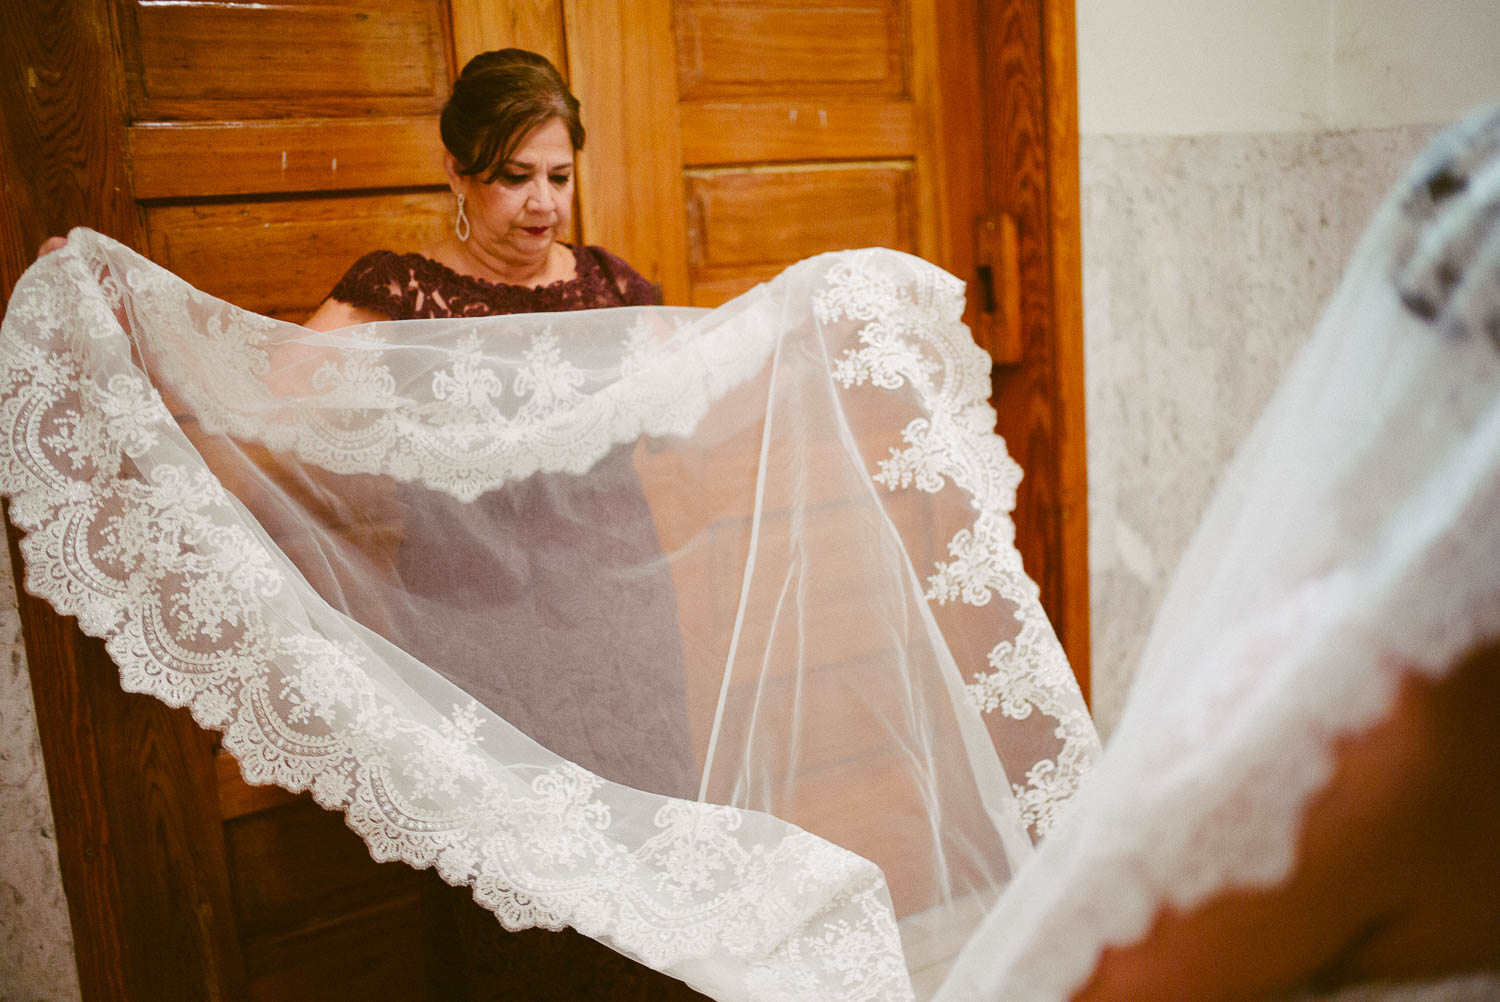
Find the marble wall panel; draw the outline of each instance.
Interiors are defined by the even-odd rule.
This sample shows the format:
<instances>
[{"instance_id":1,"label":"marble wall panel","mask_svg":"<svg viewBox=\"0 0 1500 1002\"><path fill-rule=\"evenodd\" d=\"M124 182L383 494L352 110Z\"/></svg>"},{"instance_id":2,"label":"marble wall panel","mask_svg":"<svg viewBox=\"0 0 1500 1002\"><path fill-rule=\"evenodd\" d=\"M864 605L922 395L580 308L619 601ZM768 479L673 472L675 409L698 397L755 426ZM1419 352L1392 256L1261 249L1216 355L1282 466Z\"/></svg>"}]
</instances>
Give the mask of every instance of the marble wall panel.
<instances>
[{"instance_id":1,"label":"marble wall panel","mask_svg":"<svg viewBox=\"0 0 1500 1002\"><path fill-rule=\"evenodd\" d=\"M1089 135L1082 140L1081 163L1094 709L1104 733L1115 723L1157 604L1219 475L1315 322L1372 210L1434 130L1420 126L1376 130L1181 136Z\"/></svg>"},{"instance_id":2,"label":"marble wall panel","mask_svg":"<svg viewBox=\"0 0 1500 1002\"><path fill-rule=\"evenodd\" d=\"M61 884L53 819L41 754L8 554L0 547L0 684L0 1000L7 1002L72 1002L80 997L69 918Z\"/></svg>"}]
</instances>

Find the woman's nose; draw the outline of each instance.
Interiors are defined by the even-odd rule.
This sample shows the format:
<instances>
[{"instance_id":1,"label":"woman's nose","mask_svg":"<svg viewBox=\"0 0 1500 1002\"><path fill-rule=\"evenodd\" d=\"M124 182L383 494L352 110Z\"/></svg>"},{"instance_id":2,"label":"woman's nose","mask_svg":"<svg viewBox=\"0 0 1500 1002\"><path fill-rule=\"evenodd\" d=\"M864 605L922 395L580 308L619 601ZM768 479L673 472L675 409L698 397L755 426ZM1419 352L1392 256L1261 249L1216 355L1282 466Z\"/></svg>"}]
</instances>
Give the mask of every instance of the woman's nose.
<instances>
[{"instance_id":1,"label":"woman's nose","mask_svg":"<svg viewBox=\"0 0 1500 1002\"><path fill-rule=\"evenodd\" d=\"M529 196L529 200L535 209L542 211L549 211L554 207L555 196L548 178L543 177L532 184Z\"/></svg>"}]
</instances>

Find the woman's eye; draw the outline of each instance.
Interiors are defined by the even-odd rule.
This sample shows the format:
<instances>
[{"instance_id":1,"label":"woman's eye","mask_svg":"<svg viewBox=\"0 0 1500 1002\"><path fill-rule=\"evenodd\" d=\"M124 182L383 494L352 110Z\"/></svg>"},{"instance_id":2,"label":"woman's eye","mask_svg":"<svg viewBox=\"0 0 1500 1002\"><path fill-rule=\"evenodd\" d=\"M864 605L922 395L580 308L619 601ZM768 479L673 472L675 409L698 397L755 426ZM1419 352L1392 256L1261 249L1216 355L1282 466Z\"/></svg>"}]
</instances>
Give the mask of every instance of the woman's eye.
<instances>
[{"instance_id":1,"label":"woman's eye","mask_svg":"<svg viewBox=\"0 0 1500 1002\"><path fill-rule=\"evenodd\" d=\"M508 185L515 185L524 183L528 179L528 175L508 172L502 172L499 176L500 181Z\"/></svg>"},{"instance_id":2,"label":"woman's eye","mask_svg":"<svg viewBox=\"0 0 1500 1002\"><path fill-rule=\"evenodd\" d=\"M552 175L550 179L553 184L560 187L566 185L571 179L571 175L563 174L559 175Z\"/></svg>"}]
</instances>

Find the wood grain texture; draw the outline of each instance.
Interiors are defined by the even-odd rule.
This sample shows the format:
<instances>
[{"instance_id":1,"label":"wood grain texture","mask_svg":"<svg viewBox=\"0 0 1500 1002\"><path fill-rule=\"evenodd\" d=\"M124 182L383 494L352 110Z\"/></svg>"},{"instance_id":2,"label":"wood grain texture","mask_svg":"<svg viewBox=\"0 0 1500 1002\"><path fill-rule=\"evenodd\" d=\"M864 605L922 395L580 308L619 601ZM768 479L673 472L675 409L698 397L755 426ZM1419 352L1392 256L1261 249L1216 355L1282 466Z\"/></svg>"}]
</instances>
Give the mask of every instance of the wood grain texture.
<instances>
[{"instance_id":1,"label":"wood grain texture","mask_svg":"<svg viewBox=\"0 0 1500 1002\"><path fill-rule=\"evenodd\" d=\"M361 194L333 197L154 206L147 209L150 257L196 287L251 311L299 322L312 312L353 262L371 250L415 251L430 243L452 225L453 200L446 190L403 194Z\"/></svg>"},{"instance_id":2,"label":"wood grain texture","mask_svg":"<svg viewBox=\"0 0 1500 1002\"><path fill-rule=\"evenodd\" d=\"M804 256L829 250L872 245L895 247L946 263L939 172L945 154L933 126L939 94L933 80L944 54L934 48L934 0L856 0L812 6L792 0L679 0L675 17L683 158L687 171L687 222L694 305L716 306ZM869 162L884 163L903 176L870 182L880 172L856 179Z\"/></svg>"},{"instance_id":3,"label":"wood grain texture","mask_svg":"<svg viewBox=\"0 0 1500 1002\"><path fill-rule=\"evenodd\" d=\"M1000 433L1026 474L1019 490L1016 513L1017 541L1027 571L1040 585L1042 603L1059 635L1066 636L1060 556L1055 400L1049 295L1051 283L1047 225L1045 133L1041 25L1038 0L981 0L981 37L984 48L988 207L991 213L1010 213L1017 220L1024 365L996 368L992 383Z\"/></svg>"},{"instance_id":4,"label":"wood grain texture","mask_svg":"<svg viewBox=\"0 0 1500 1002\"><path fill-rule=\"evenodd\" d=\"M566 57L561 0L510 0L504 4L491 0L450 0L455 73L470 59L483 52L508 47L524 48L541 54L566 74Z\"/></svg>"},{"instance_id":5,"label":"wood grain texture","mask_svg":"<svg viewBox=\"0 0 1500 1002\"><path fill-rule=\"evenodd\" d=\"M686 226L679 123L673 76L662 68L675 65L671 0L574 0L565 6L569 71L573 89L581 103L590 141L578 164L581 238L617 253L662 287L667 304L685 304L690 296L685 236Z\"/></svg>"},{"instance_id":6,"label":"wood grain texture","mask_svg":"<svg viewBox=\"0 0 1500 1002\"><path fill-rule=\"evenodd\" d=\"M220 749L215 751L214 761L217 784L217 795L221 819L227 821L294 802L300 797L281 787L270 785L252 785L246 782L235 759Z\"/></svg>"},{"instance_id":7,"label":"wood grain texture","mask_svg":"<svg viewBox=\"0 0 1500 1002\"><path fill-rule=\"evenodd\" d=\"M985 203L985 179L988 172L985 145L982 69L984 59L978 35L978 6L976 0L915 0L913 7L914 67L917 93L930 106L930 113L922 117L917 160L919 177L924 180L922 210L932 216L934 246L924 248L924 255L969 284L969 294L964 317L982 347L984 334L978 327L978 301L974 295L978 227L989 211Z\"/></svg>"},{"instance_id":8,"label":"wood grain texture","mask_svg":"<svg viewBox=\"0 0 1500 1002\"><path fill-rule=\"evenodd\" d=\"M73 925L83 999L229 999L242 997L244 974L232 916L212 775L207 771L210 736L195 725L186 710L171 709L150 696L121 692L118 671L100 641L82 636L74 620L57 616L47 603L21 591L19 606L58 837L59 857ZM6 519L18 589L22 573L17 533Z\"/></svg>"},{"instance_id":9,"label":"wood grain texture","mask_svg":"<svg viewBox=\"0 0 1500 1002\"><path fill-rule=\"evenodd\" d=\"M738 265L726 268L701 267L692 271L692 289L690 306L709 308L720 306L757 285L773 278L785 268L785 264L780 262L760 265Z\"/></svg>"},{"instance_id":10,"label":"wood grain texture","mask_svg":"<svg viewBox=\"0 0 1500 1002\"><path fill-rule=\"evenodd\" d=\"M236 919L247 943L247 964L253 967L251 943L267 934L282 938L341 921L345 915L397 901L418 901L420 872L402 863L376 863L359 836L346 827L342 813L321 808L309 797L299 797L293 803L226 822L224 828Z\"/></svg>"},{"instance_id":11,"label":"wood grain texture","mask_svg":"<svg viewBox=\"0 0 1500 1002\"><path fill-rule=\"evenodd\" d=\"M411 118L305 119L276 122L229 122L194 124L148 123L126 129L136 199L196 199L237 195L446 185L437 116Z\"/></svg>"},{"instance_id":12,"label":"wood grain texture","mask_svg":"<svg viewBox=\"0 0 1500 1002\"><path fill-rule=\"evenodd\" d=\"M86 1000L128 998L133 959L122 933L123 921L133 906L124 900L117 874L116 845L101 789L99 738L90 714L91 701L81 679L100 676L117 685L109 675L113 668L101 643L82 639L74 622L57 616L45 602L26 593L18 531L9 520L7 503L6 529L32 683L37 724L42 743L62 877L70 913L82 997ZM39 666L49 666L51 671L38 678Z\"/></svg>"},{"instance_id":13,"label":"wood grain texture","mask_svg":"<svg viewBox=\"0 0 1500 1002\"><path fill-rule=\"evenodd\" d=\"M46 603L25 593L16 532L7 524L43 753L58 831L59 861L72 920L81 991L85 999L240 997L243 973L228 905L212 775L202 748L208 739L183 711L172 710L148 697L121 692L117 670L98 641L83 637L72 620L58 617ZM139 247L142 233L130 190L121 131L125 88L114 5L108 0L55 3L33 2L0 6L0 106L5 132L5 296L42 237L86 224Z\"/></svg>"},{"instance_id":14,"label":"wood grain texture","mask_svg":"<svg viewBox=\"0 0 1500 1002\"><path fill-rule=\"evenodd\" d=\"M681 115L683 162L688 167L743 163L835 159L892 159L912 157L915 151L916 110L911 100L851 99L809 100L800 96L712 102L682 102Z\"/></svg>"},{"instance_id":15,"label":"wood grain texture","mask_svg":"<svg viewBox=\"0 0 1500 1002\"><path fill-rule=\"evenodd\" d=\"M717 99L772 91L803 95L902 97L907 93L904 4L896 0L849 0L837 4L811 5L799 0L681 0L676 8L677 59L680 95L685 100Z\"/></svg>"},{"instance_id":16,"label":"wood grain texture","mask_svg":"<svg viewBox=\"0 0 1500 1002\"><path fill-rule=\"evenodd\" d=\"M196 726L186 710L170 708L152 697L120 691L118 669L86 680L92 696L91 716L101 736L101 789L121 861L118 871L122 900L129 904L127 935L131 936L136 998L199 998L210 1000L237 998L243 992L244 973L231 902L211 754L213 736Z\"/></svg>"},{"instance_id":17,"label":"wood grain texture","mask_svg":"<svg viewBox=\"0 0 1500 1002\"><path fill-rule=\"evenodd\" d=\"M945 160L951 155L961 155L961 149L951 151L944 146L941 129L944 93L939 85L942 77L942 66L952 58L954 52L942 48L935 0L912 0L908 8L909 80L914 103L912 158L916 168L915 209L917 220L917 253L926 259L951 270L946 250L954 224L946 194Z\"/></svg>"},{"instance_id":18,"label":"wood grain texture","mask_svg":"<svg viewBox=\"0 0 1500 1002\"><path fill-rule=\"evenodd\" d=\"M213 3L165 4L127 0L121 7L128 71L131 120L242 120L371 114L412 115L437 112L449 89L445 5L435 0L388 0L374 11L365 3Z\"/></svg>"},{"instance_id":19,"label":"wood grain texture","mask_svg":"<svg viewBox=\"0 0 1500 1002\"><path fill-rule=\"evenodd\" d=\"M778 169L689 171L687 177L690 206L690 243L695 271L774 263L788 264L825 251L871 246L888 247L909 252L915 249L912 172L908 163L841 165L797 165Z\"/></svg>"},{"instance_id":20,"label":"wood grain texture","mask_svg":"<svg viewBox=\"0 0 1500 1002\"><path fill-rule=\"evenodd\" d=\"M1043 0L1044 75L1047 115L1052 324L1056 355L1057 446L1058 455L1063 621L1068 625L1063 644L1086 699L1090 696L1091 641L1088 550L1088 504L1083 301L1079 131L1077 97L1076 21L1074 0Z\"/></svg>"},{"instance_id":21,"label":"wood grain texture","mask_svg":"<svg viewBox=\"0 0 1500 1002\"><path fill-rule=\"evenodd\" d=\"M1076 261L1076 228L1066 237L1054 231L1051 148L1053 118L1077 112L1050 111L1049 105L1074 101L1067 89L1055 94L1049 74L1042 0L980 0L980 36L984 50L985 135L988 161L986 202L991 213L1012 215L1016 222L1016 269L1020 285L1022 364L996 367L992 382L999 430L1026 474L1019 492L1016 516L1018 545L1028 572L1041 587L1041 601L1077 670L1086 680L1088 643L1086 557L1077 542L1086 538L1086 511L1076 507L1075 489L1082 469L1074 460L1083 448L1081 328L1059 331L1054 310L1054 246L1059 239L1073 240ZM1060 339L1075 345L1065 370ZM1077 158L1066 140L1059 156ZM1065 455L1071 463L1066 475L1062 466ZM1076 312L1064 317L1076 325Z\"/></svg>"},{"instance_id":22,"label":"wood grain texture","mask_svg":"<svg viewBox=\"0 0 1500 1002\"><path fill-rule=\"evenodd\" d=\"M27 0L0 5L0 121L3 125L4 200L0 207L5 254L0 292L7 299L20 272L31 263L42 239L86 224L134 246L141 246L142 231L130 193L126 162L117 124L124 115L124 86L109 0L80 2Z\"/></svg>"},{"instance_id":23,"label":"wood grain texture","mask_svg":"<svg viewBox=\"0 0 1500 1002\"><path fill-rule=\"evenodd\" d=\"M465 1002L472 997L462 973L450 973L444 991L434 991L431 984L439 975L423 929L428 921L420 902L405 898L399 901L379 904L349 914L344 921L312 928L299 935L260 937L247 950L248 1002L383 1002Z\"/></svg>"}]
</instances>

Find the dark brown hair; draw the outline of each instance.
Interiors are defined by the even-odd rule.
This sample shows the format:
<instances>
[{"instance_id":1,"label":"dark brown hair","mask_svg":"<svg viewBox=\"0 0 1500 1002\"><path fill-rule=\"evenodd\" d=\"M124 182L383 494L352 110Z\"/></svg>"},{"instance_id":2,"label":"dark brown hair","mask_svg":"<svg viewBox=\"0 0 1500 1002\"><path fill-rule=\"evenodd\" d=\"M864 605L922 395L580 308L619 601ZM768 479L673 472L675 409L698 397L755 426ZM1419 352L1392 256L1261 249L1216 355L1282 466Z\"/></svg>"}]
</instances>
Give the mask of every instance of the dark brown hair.
<instances>
[{"instance_id":1,"label":"dark brown hair","mask_svg":"<svg viewBox=\"0 0 1500 1002\"><path fill-rule=\"evenodd\" d=\"M458 163L460 174L467 176L485 174L484 181L494 181L504 164L528 132L554 118L565 123L575 152L583 148L586 133L580 119L580 106L555 67L543 56L526 50L509 48L482 53L465 64L442 111L440 122L442 142Z\"/></svg>"}]
</instances>

